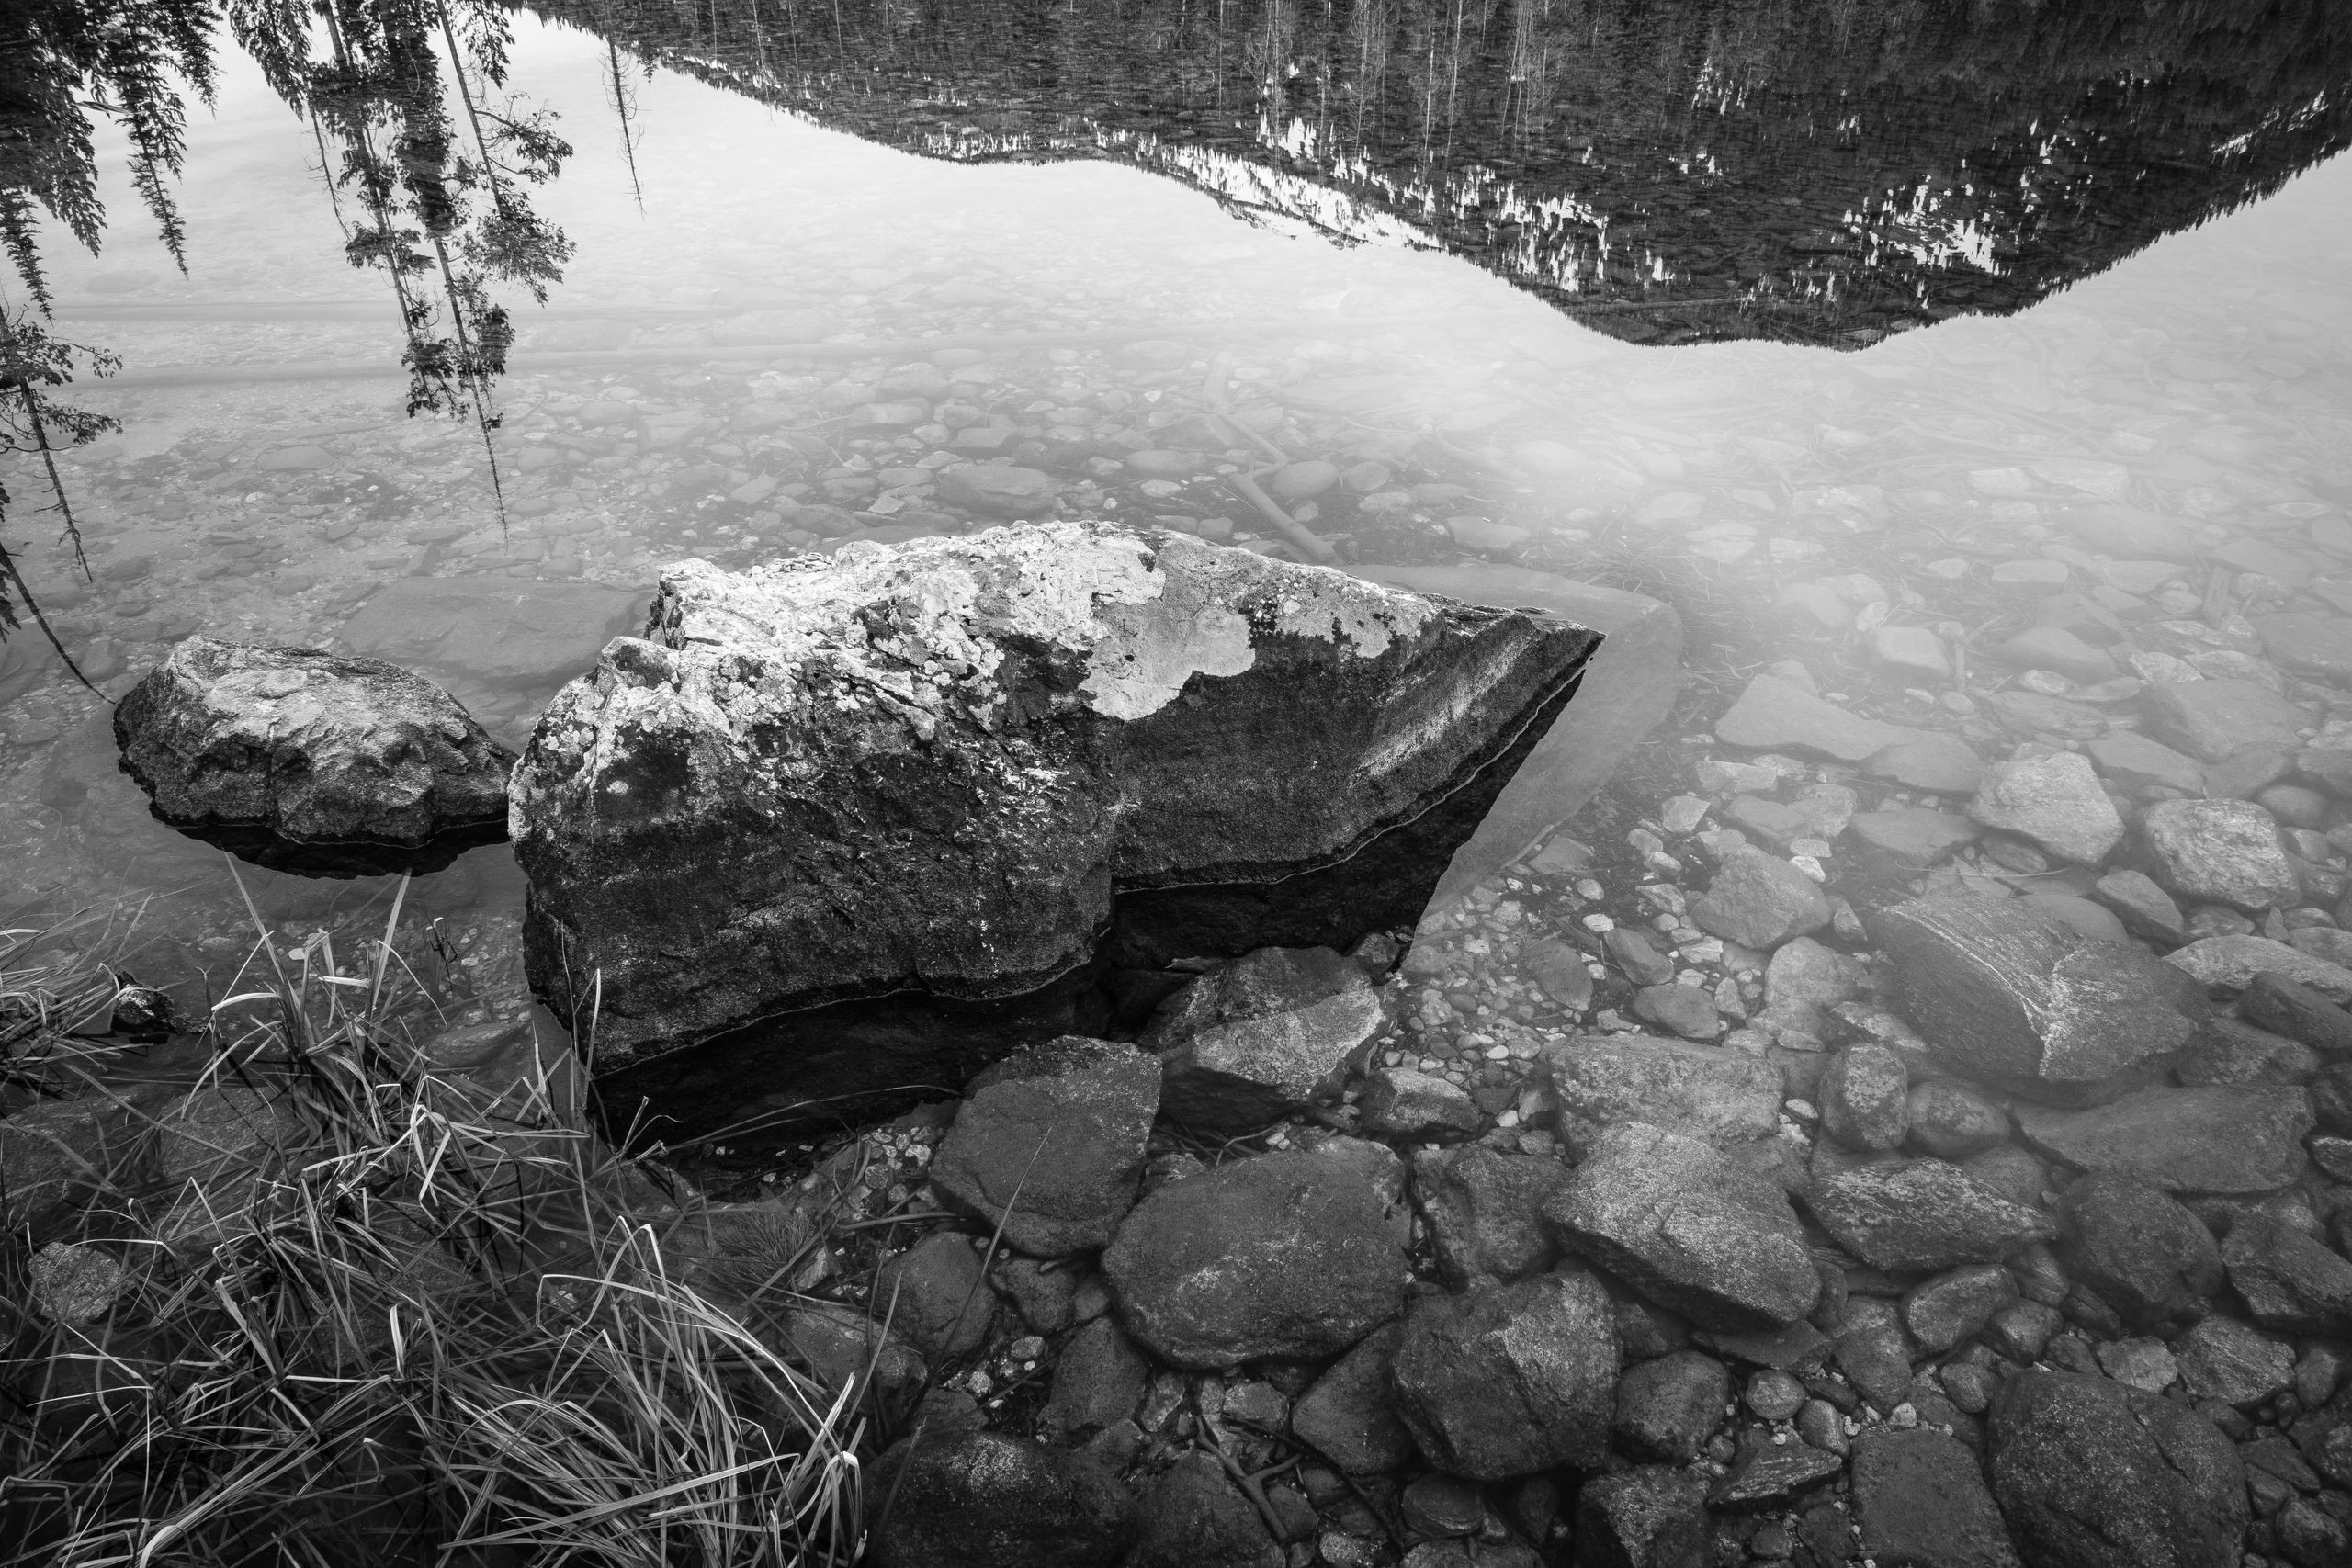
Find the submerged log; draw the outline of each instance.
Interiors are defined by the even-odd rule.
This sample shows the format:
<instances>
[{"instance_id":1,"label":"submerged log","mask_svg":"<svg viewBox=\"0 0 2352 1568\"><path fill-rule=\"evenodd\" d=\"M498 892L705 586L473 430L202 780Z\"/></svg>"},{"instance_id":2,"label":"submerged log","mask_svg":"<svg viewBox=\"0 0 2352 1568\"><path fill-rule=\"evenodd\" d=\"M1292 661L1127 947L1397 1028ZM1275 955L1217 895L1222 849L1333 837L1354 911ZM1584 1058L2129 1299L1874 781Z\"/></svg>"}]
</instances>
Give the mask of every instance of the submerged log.
<instances>
[{"instance_id":1,"label":"submerged log","mask_svg":"<svg viewBox=\"0 0 2352 1568\"><path fill-rule=\"evenodd\" d=\"M1415 919L1451 856L1573 692L1600 635L1560 618L1416 595L1173 534L1095 523L1050 523L840 552L735 573L691 560L665 573L645 637L616 638L544 715L513 781L511 829L528 884L526 960L533 987L561 1014L594 1023L594 1057L616 1112L641 1095L686 1125L791 1117L815 1101L962 1078L1015 1044L1100 1022L1094 974L1271 946L1339 945Z\"/></svg>"}]
</instances>

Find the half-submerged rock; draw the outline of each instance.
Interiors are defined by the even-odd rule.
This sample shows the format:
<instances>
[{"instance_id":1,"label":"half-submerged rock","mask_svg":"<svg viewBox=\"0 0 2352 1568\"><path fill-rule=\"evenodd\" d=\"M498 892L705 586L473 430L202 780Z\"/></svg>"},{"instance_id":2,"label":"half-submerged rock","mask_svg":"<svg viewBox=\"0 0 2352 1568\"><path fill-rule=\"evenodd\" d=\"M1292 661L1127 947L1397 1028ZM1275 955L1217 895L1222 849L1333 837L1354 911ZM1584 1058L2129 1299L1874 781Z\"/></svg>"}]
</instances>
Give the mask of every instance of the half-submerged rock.
<instances>
[{"instance_id":1,"label":"half-submerged rock","mask_svg":"<svg viewBox=\"0 0 2352 1568\"><path fill-rule=\"evenodd\" d=\"M1085 1028L1079 998L1095 961L1134 968L1270 946L1339 946L1417 916L1446 863L1572 693L1599 635L1565 620L1420 596L1176 535L1096 523L1048 523L839 553L734 573L692 560L665 574L645 637L620 637L545 714L515 776L512 827L530 892L526 955L534 986L561 1011L596 1013L599 1064L684 1122L790 1114L811 1101L925 1082L950 1084L1025 1040Z\"/></svg>"},{"instance_id":2,"label":"half-submerged rock","mask_svg":"<svg viewBox=\"0 0 2352 1568\"><path fill-rule=\"evenodd\" d=\"M419 852L456 850L503 837L508 776L515 759L441 688L389 662L307 649L233 644L198 636L184 641L117 706L114 722L122 768L148 793L156 817L265 863L332 874L399 868L429 869L444 858Z\"/></svg>"}]
</instances>

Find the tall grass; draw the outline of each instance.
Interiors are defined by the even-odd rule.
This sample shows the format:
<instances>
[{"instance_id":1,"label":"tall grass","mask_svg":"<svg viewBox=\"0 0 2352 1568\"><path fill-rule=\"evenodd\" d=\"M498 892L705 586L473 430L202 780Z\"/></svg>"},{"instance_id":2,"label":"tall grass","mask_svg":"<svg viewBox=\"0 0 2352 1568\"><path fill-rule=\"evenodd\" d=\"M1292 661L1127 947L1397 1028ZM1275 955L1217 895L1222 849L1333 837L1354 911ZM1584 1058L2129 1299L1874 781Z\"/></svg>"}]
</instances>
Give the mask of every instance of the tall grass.
<instances>
[{"instance_id":1,"label":"tall grass","mask_svg":"<svg viewBox=\"0 0 2352 1568\"><path fill-rule=\"evenodd\" d=\"M137 1145L87 1203L14 1229L0 1255L9 1386L0 1416L0 1562L103 1568L118 1564L428 1564L826 1565L851 1562L860 1547L862 1414L799 1368L774 1327L781 1303L709 1278L664 1245L668 1229L695 1217L696 1199L675 1200L594 1135L570 1051L520 1050L503 1073L444 1071L410 1039L420 999L394 949L399 900L381 935L346 953L322 934L289 956L265 930L240 986L212 1010L189 1098L77 1063L87 1088L140 1119ZM29 966L0 976L0 1022L27 1063L56 1055L74 1006L59 998L58 975ZM76 1323L58 1287L68 1277L114 1283L111 1307Z\"/></svg>"}]
</instances>

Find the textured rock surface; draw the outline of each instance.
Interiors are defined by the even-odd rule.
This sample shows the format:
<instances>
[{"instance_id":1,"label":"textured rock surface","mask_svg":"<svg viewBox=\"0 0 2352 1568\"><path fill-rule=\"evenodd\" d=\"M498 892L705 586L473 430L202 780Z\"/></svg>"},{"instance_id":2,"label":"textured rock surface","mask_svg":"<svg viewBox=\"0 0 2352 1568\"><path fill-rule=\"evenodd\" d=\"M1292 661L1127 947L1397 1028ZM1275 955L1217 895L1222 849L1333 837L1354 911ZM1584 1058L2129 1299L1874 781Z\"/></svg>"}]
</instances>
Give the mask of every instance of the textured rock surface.
<instances>
[{"instance_id":1,"label":"textured rock surface","mask_svg":"<svg viewBox=\"0 0 2352 1568\"><path fill-rule=\"evenodd\" d=\"M2247 1517L2244 1463L2226 1439L2200 1415L2143 1391L2102 1379L2029 1370L2004 1381L1990 1414L1987 1432L1990 1483L2014 1540L2027 1563L2052 1568L2235 1568Z\"/></svg>"},{"instance_id":2,"label":"textured rock surface","mask_svg":"<svg viewBox=\"0 0 2352 1568\"><path fill-rule=\"evenodd\" d=\"M1769 1137L1777 1130L1781 1073L1768 1062L1740 1053L1635 1034L1587 1036L1544 1046L1542 1056L1558 1100L1561 1124L1572 1142L1583 1141L1615 1123L1641 1122L1719 1141L1748 1141Z\"/></svg>"},{"instance_id":3,"label":"textured rock surface","mask_svg":"<svg viewBox=\"0 0 2352 1568\"><path fill-rule=\"evenodd\" d=\"M2080 753L2059 751L2041 756L2018 759L1989 768L1968 810L1971 817L1987 828L2018 833L2057 858L2087 865L2098 865L2123 837L2123 824L2112 803L2102 790L2089 761Z\"/></svg>"},{"instance_id":4,"label":"textured rock surface","mask_svg":"<svg viewBox=\"0 0 2352 1568\"><path fill-rule=\"evenodd\" d=\"M1855 1445L1851 1461L1854 1510L1863 1552L1884 1568L2018 1568L2019 1561L1973 1451L1953 1437L1928 1429L1902 1431L1879 1428L1864 1434Z\"/></svg>"},{"instance_id":5,"label":"textured rock surface","mask_svg":"<svg viewBox=\"0 0 2352 1568\"><path fill-rule=\"evenodd\" d=\"M2308 1098L2300 1089L2281 1085L2150 1088L2091 1111L2065 1111L2036 1107L2019 1108L2018 1125L2026 1141L2041 1152L2086 1170L2126 1172L2165 1190L2231 1194L2257 1193L2285 1186L2305 1168L2301 1142L2314 1123Z\"/></svg>"},{"instance_id":6,"label":"textured rock surface","mask_svg":"<svg viewBox=\"0 0 2352 1568\"><path fill-rule=\"evenodd\" d=\"M1442 1277L1453 1288L1511 1280L1549 1267L1558 1258L1558 1247L1545 1232L1538 1214L1547 1200L1568 1185L1572 1175L1558 1160L1472 1145L1457 1149L1423 1151L1412 1162L1414 1195L1433 1243Z\"/></svg>"},{"instance_id":7,"label":"textured rock surface","mask_svg":"<svg viewBox=\"0 0 2352 1568\"><path fill-rule=\"evenodd\" d=\"M1104 1568L1119 1560L1136 1538L1134 1501L1114 1475L1081 1455L994 1433L976 1432L932 1438L886 1455L865 1491L878 1522L869 1549L879 1568Z\"/></svg>"},{"instance_id":8,"label":"textured rock surface","mask_svg":"<svg viewBox=\"0 0 2352 1568\"><path fill-rule=\"evenodd\" d=\"M1338 1354L1401 1309L1405 1263L1380 1198L1362 1177L1340 1162L1305 1154L1277 1154L1245 1159L1162 1186L1131 1211L1103 1258L1103 1268L1128 1332L1149 1350L1180 1366L1213 1371L1263 1358L1312 1359Z\"/></svg>"},{"instance_id":9,"label":"textured rock surface","mask_svg":"<svg viewBox=\"0 0 2352 1568\"><path fill-rule=\"evenodd\" d=\"M1840 1247L1877 1267L1897 1272L1922 1272L1964 1263L1996 1261L2032 1241L2051 1239L2056 1230L2043 1214L2007 1200L1957 1167L1932 1159L1865 1166L1819 1178L1803 1198L1806 1207Z\"/></svg>"},{"instance_id":10,"label":"textured rock surface","mask_svg":"<svg viewBox=\"0 0 2352 1568\"><path fill-rule=\"evenodd\" d=\"M1338 943L1416 916L1444 860L1572 689L1595 634L1550 618L1433 601L1172 534L1138 534L1108 525L1046 524L887 547L865 545L736 574L694 560L666 573L645 637L617 638L545 714L515 774L512 822L530 891L526 958L535 987L563 1003L588 974L602 974L599 1063L615 1071L740 1024L909 987L964 1000L1020 996L1086 962L1116 909L1110 944L1131 963L1284 944ZM822 1017L767 1023L724 1061L736 1105L761 1067L807 1099L938 1073L938 1065L830 1038Z\"/></svg>"},{"instance_id":11,"label":"textured rock surface","mask_svg":"<svg viewBox=\"0 0 2352 1568\"><path fill-rule=\"evenodd\" d=\"M2157 869L2157 880L2180 897L2199 902L2221 902L2253 910L2297 902L2301 884L2276 821L2262 807L2242 800L2175 800L2151 806L2143 817L2140 829Z\"/></svg>"},{"instance_id":12,"label":"textured rock surface","mask_svg":"<svg viewBox=\"0 0 2352 1568\"><path fill-rule=\"evenodd\" d=\"M2271 974L2290 980L2335 1002L2352 1002L2352 969L2307 954L2281 942L2253 934L2223 934L2200 938L2166 955L2165 961L2211 989L2225 992L2244 991L2261 975Z\"/></svg>"},{"instance_id":13,"label":"textured rock surface","mask_svg":"<svg viewBox=\"0 0 2352 1568\"><path fill-rule=\"evenodd\" d=\"M295 842L420 845L444 833L497 826L507 814L506 784L514 759L440 687L386 662L301 649L253 647L196 637L180 643L116 708L114 723L123 767L148 793L157 814L176 825L261 828Z\"/></svg>"},{"instance_id":14,"label":"textured rock surface","mask_svg":"<svg viewBox=\"0 0 2352 1568\"><path fill-rule=\"evenodd\" d=\"M1301 1396L1291 1414L1292 1433L1346 1474L1374 1474L1397 1469L1413 1458L1416 1450L1410 1434L1395 1410L1390 1372L1404 1332L1401 1323L1378 1327L1329 1368Z\"/></svg>"},{"instance_id":15,"label":"textured rock surface","mask_svg":"<svg viewBox=\"0 0 2352 1568\"><path fill-rule=\"evenodd\" d=\"M1706 932L1755 948L1770 949L1792 937L1808 934L1831 923L1832 909L1818 886L1791 863L1752 848L1728 853L1705 894L1691 904L1690 920Z\"/></svg>"},{"instance_id":16,"label":"textured rock surface","mask_svg":"<svg viewBox=\"0 0 2352 1568\"><path fill-rule=\"evenodd\" d=\"M2222 1287L2224 1267L2211 1233L2194 1214L2164 1192L2131 1176L2107 1172L2085 1178L2061 1192L2056 1211L2061 1233L2055 1251L2069 1271L2131 1324L2143 1325L2192 1315Z\"/></svg>"},{"instance_id":17,"label":"textured rock surface","mask_svg":"<svg viewBox=\"0 0 2352 1568\"><path fill-rule=\"evenodd\" d=\"M1350 1064L1384 1021L1381 999L1363 969L1330 949L1260 949L1194 982L1162 1006L1139 1043L1160 1055L1165 1078L1160 1103L1164 1112L1198 1134L1226 1135L1246 1133L1313 1100L1337 1098Z\"/></svg>"},{"instance_id":18,"label":"textured rock surface","mask_svg":"<svg viewBox=\"0 0 2352 1568\"><path fill-rule=\"evenodd\" d=\"M1427 1459L1449 1473L1496 1481L1560 1466L1590 1467L1607 1451L1620 1350L1608 1296L1597 1280L1580 1270L1559 1272L1457 1295L1423 1299L1408 1317L1393 1373L1398 1412Z\"/></svg>"},{"instance_id":19,"label":"textured rock surface","mask_svg":"<svg viewBox=\"0 0 2352 1568\"><path fill-rule=\"evenodd\" d=\"M976 1077L931 1165L931 1182L949 1203L992 1225L1001 1221L1006 1243L1031 1256L1054 1257L1105 1247L1134 1200L1160 1088L1159 1066L1151 1057L1131 1046L1069 1035L1017 1053Z\"/></svg>"},{"instance_id":20,"label":"textured rock surface","mask_svg":"<svg viewBox=\"0 0 2352 1568\"><path fill-rule=\"evenodd\" d=\"M2162 963L2137 947L2086 940L2070 925L2016 901L1958 891L1908 901L1883 910L1871 922L1871 932L1894 957L1905 1010L1952 1072L2030 1096L2066 1103L2153 1076L2193 1038L2203 1002L2195 987L2179 984Z\"/></svg>"},{"instance_id":21,"label":"textured rock surface","mask_svg":"<svg viewBox=\"0 0 2352 1568\"><path fill-rule=\"evenodd\" d=\"M1635 1122L1603 1133L1578 1168L1568 1189L1544 1207L1544 1219L1566 1246L1634 1286L1655 1302L1702 1326L1734 1332L1785 1326L1810 1312L1821 1289L1795 1216L1781 1190L1736 1166L1702 1140Z\"/></svg>"},{"instance_id":22,"label":"textured rock surface","mask_svg":"<svg viewBox=\"0 0 2352 1568\"><path fill-rule=\"evenodd\" d=\"M1260 1515L1211 1453L1197 1450L1185 1455L1152 1481L1141 1500L1139 1540L1124 1568L1282 1568L1284 1559L1280 1544L1272 1539Z\"/></svg>"}]
</instances>

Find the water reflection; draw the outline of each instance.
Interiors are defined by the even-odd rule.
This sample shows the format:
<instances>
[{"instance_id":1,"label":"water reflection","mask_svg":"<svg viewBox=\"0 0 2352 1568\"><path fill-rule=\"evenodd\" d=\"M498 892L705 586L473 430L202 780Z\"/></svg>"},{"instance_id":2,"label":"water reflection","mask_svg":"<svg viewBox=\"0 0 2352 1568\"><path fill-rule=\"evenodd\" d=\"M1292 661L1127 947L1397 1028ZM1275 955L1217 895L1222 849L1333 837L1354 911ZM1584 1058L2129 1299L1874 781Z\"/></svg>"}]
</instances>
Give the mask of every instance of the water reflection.
<instances>
[{"instance_id":1,"label":"water reflection","mask_svg":"<svg viewBox=\"0 0 2352 1568\"><path fill-rule=\"evenodd\" d=\"M729 0L687 8L637 0L545 0L532 8L620 40L638 55L894 147L965 162L1106 158L1182 180L1251 220L1359 241L1442 245L1578 313L1610 334L1656 344L1764 335L1849 346L1961 312L2010 312L2110 265L2163 235L2230 210L2344 145L2352 117L2352 16L2323 0L2247 9L2210 0L1854 6L1836 0L1515 1L1476 7L1433 0L1361 0L1340 6L989 0L925 6L863 0L821 8Z\"/></svg>"}]
</instances>

